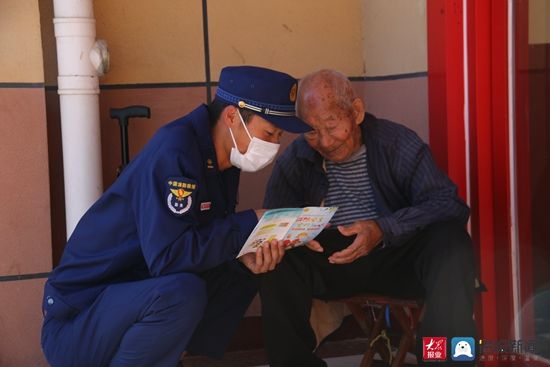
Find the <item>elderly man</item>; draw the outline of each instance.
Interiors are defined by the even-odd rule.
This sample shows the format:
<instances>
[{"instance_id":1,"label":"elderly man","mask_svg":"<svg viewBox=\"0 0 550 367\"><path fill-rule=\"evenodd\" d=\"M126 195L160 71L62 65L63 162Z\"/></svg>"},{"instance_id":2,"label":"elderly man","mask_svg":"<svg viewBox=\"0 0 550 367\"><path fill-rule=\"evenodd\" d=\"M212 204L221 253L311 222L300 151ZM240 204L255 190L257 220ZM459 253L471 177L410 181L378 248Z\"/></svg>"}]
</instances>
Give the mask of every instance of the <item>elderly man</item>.
<instances>
[{"instance_id":1,"label":"elderly man","mask_svg":"<svg viewBox=\"0 0 550 367\"><path fill-rule=\"evenodd\" d=\"M316 205L335 206L339 208L331 222L344 236L356 235L355 240L346 248L335 251L313 241L307 246L290 251L274 271L263 275L260 289L265 340L271 367L327 366L312 353L318 341L309 322L312 298L331 299L349 296L361 292L373 292L396 297L423 297L427 304L418 339L417 357L422 365L421 337L447 336L449 349L451 338L455 336L467 337L476 335L473 319L474 265L471 239L464 229L470 210L457 195L456 186L436 166L428 147L414 132L403 126L366 113L363 101L355 95L350 82L344 75L332 70L321 70L307 76L300 82L297 103L297 115L314 129L297 138L277 161L267 188L264 206L268 208Z\"/></svg>"}]
</instances>

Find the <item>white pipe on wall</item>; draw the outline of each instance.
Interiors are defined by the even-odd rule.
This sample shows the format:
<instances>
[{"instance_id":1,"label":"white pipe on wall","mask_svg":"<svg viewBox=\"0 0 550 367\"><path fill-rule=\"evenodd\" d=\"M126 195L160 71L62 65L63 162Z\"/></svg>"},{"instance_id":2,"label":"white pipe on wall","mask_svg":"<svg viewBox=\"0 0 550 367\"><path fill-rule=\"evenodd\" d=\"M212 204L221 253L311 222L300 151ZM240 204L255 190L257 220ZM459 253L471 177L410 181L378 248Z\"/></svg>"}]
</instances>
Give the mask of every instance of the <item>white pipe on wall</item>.
<instances>
[{"instance_id":1,"label":"white pipe on wall","mask_svg":"<svg viewBox=\"0 0 550 367\"><path fill-rule=\"evenodd\" d=\"M90 61L89 53L95 41L95 23L92 0L54 0L54 25L57 49L58 73L58 93L60 97L60 108L62 135L67 238L70 236L81 217L102 193L102 173L99 108L99 86L98 75Z\"/></svg>"}]
</instances>

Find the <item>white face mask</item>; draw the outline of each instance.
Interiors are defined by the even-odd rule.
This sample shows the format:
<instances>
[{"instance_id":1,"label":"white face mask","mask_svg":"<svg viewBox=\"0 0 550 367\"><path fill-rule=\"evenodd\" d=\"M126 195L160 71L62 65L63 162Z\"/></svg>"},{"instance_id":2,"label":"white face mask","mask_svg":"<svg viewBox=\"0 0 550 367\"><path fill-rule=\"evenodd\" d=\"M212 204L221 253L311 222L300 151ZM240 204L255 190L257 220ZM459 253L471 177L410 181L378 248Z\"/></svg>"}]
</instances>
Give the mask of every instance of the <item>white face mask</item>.
<instances>
[{"instance_id":1,"label":"white face mask","mask_svg":"<svg viewBox=\"0 0 550 367\"><path fill-rule=\"evenodd\" d=\"M230 127L230 132L234 146L231 150L230 159L231 164L239 168L245 172L255 172L269 165L274 159L278 151L280 144L268 142L251 136L238 110L236 110L247 134L251 140L247 150L244 154L239 151L233 134Z\"/></svg>"}]
</instances>

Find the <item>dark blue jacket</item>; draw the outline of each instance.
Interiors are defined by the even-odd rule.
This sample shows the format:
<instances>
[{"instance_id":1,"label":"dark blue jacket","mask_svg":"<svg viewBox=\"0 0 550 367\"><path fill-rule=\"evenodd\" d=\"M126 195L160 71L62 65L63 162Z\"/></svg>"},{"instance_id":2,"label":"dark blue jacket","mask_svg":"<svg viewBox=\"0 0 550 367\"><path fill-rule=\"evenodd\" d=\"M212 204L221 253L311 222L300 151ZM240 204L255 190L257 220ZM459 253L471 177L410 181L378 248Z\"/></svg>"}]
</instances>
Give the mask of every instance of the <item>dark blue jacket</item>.
<instances>
[{"instance_id":1,"label":"dark blue jacket","mask_svg":"<svg viewBox=\"0 0 550 367\"><path fill-rule=\"evenodd\" d=\"M68 242L59 266L53 271L46 285L45 298L53 296L75 310L81 309L92 302L99 293L109 284L139 280L180 272L198 273L234 259L257 222L254 210L235 213L236 201L240 171L233 167L222 172L218 171L215 152L211 136L208 111L205 106L201 106L188 115L162 127L125 169L121 175L81 219Z\"/></svg>"},{"instance_id":2,"label":"dark blue jacket","mask_svg":"<svg viewBox=\"0 0 550 367\"><path fill-rule=\"evenodd\" d=\"M384 245L389 246L399 245L430 223L455 219L465 224L469 215L469 209L457 195L457 188L444 173L438 169L433 160L429 147L411 130L401 125L366 114L364 120L360 125L363 141L367 149L367 167L374 191L379 216L376 220L384 234ZM328 189L328 181L323 168L323 157L308 145L302 135L293 142L276 162L266 190L264 208L291 207L299 207L322 204Z\"/></svg>"}]
</instances>

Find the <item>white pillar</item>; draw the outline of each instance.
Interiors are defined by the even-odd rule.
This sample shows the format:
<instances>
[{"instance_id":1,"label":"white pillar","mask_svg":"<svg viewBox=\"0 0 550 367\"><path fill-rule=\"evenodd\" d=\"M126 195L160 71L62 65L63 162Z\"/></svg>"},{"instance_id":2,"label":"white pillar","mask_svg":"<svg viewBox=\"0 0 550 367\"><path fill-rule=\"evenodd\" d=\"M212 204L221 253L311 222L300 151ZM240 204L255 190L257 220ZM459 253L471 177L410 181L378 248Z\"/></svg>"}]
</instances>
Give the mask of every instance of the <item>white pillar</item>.
<instances>
[{"instance_id":1,"label":"white pillar","mask_svg":"<svg viewBox=\"0 0 550 367\"><path fill-rule=\"evenodd\" d=\"M60 104L64 173L66 220L67 237L70 236L81 217L102 193L102 174L99 105L99 87L98 76L90 61L89 53L95 41L95 23L92 0L54 0L54 22L57 50L58 72L58 92L60 96Z\"/></svg>"}]
</instances>

